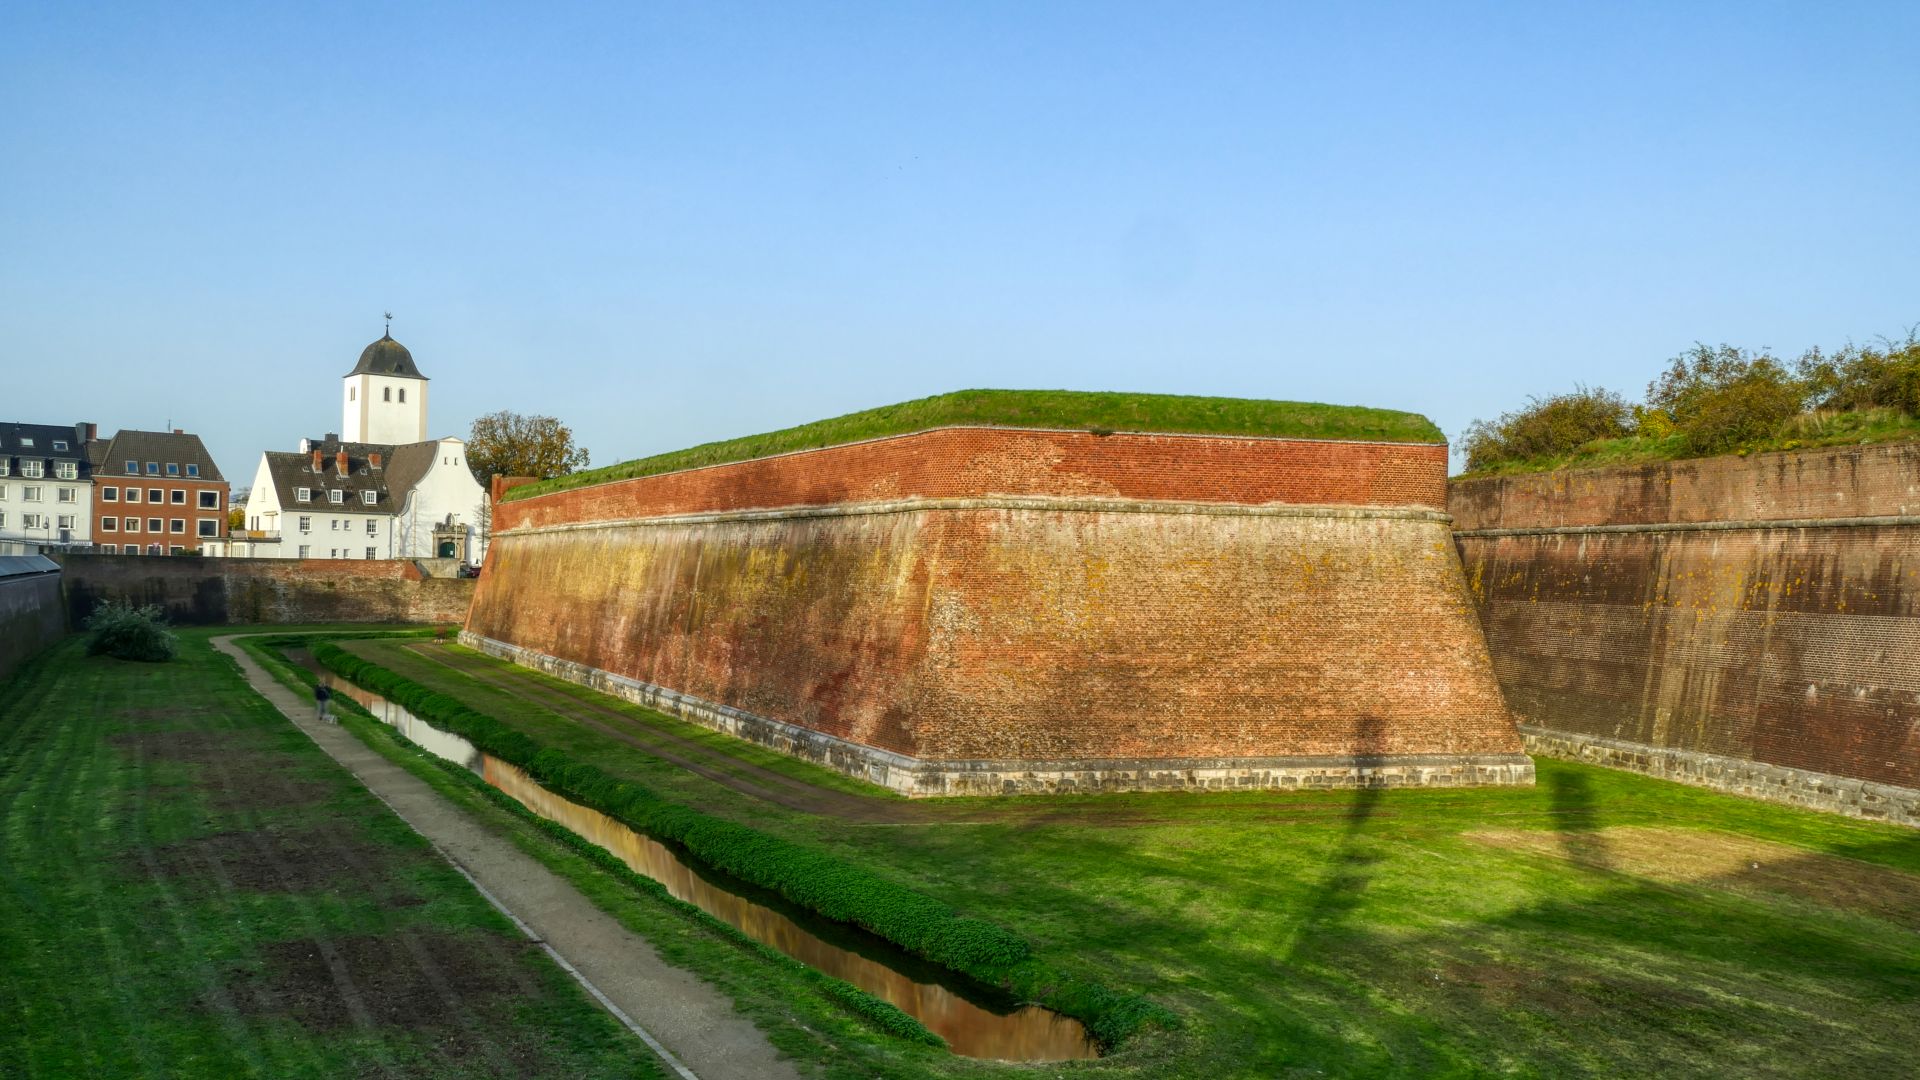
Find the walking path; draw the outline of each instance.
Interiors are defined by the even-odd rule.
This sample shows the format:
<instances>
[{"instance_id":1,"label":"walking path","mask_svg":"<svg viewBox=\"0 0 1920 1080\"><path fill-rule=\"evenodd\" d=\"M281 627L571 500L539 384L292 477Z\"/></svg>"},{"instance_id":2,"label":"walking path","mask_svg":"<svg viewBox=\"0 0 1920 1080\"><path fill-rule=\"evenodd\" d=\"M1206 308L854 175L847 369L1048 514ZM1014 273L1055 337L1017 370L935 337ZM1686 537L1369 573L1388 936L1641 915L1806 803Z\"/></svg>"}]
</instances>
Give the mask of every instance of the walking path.
<instances>
[{"instance_id":1,"label":"walking path","mask_svg":"<svg viewBox=\"0 0 1920 1080\"><path fill-rule=\"evenodd\" d=\"M684 1080L730 1078L797 1078L799 1074L749 1021L737 1014L725 996L692 974L666 964L647 941L624 926L507 839L480 825L418 778L373 751L341 726L314 722L312 704L271 677L227 635L211 640L214 647L236 660L250 685L474 881L481 891L576 975L592 994L656 1048Z\"/></svg>"}]
</instances>

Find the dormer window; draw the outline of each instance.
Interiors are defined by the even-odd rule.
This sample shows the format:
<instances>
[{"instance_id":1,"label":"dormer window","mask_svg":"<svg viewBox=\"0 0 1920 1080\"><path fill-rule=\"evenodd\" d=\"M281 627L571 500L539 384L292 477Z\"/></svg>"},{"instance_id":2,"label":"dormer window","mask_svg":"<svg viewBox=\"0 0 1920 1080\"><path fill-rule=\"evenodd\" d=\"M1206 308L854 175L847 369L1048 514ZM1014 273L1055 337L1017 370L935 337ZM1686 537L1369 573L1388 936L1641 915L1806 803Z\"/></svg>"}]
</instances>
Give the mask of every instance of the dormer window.
<instances>
[{"instance_id":1,"label":"dormer window","mask_svg":"<svg viewBox=\"0 0 1920 1080\"><path fill-rule=\"evenodd\" d=\"M66 451L70 448L68 442L64 440L54 440L52 443L52 449L56 451Z\"/></svg>"},{"instance_id":2,"label":"dormer window","mask_svg":"<svg viewBox=\"0 0 1920 1080\"><path fill-rule=\"evenodd\" d=\"M166 463L166 474L170 476L179 476L179 467L177 463Z\"/></svg>"},{"instance_id":3,"label":"dormer window","mask_svg":"<svg viewBox=\"0 0 1920 1080\"><path fill-rule=\"evenodd\" d=\"M34 446L35 442L33 438L29 436L20 436L20 446L24 448L30 448Z\"/></svg>"},{"instance_id":4,"label":"dormer window","mask_svg":"<svg viewBox=\"0 0 1920 1080\"><path fill-rule=\"evenodd\" d=\"M139 472L138 462L128 459L125 463L125 472L132 475L137 475Z\"/></svg>"},{"instance_id":5,"label":"dormer window","mask_svg":"<svg viewBox=\"0 0 1920 1080\"><path fill-rule=\"evenodd\" d=\"M363 505L374 505L377 500L377 495L375 491L371 490L366 490L361 493Z\"/></svg>"},{"instance_id":6,"label":"dormer window","mask_svg":"<svg viewBox=\"0 0 1920 1080\"><path fill-rule=\"evenodd\" d=\"M307 502L311 500L311 489L306 487L298 487L295 491L297 501L302 502Z\"/></svg>"},{"instance_id":7,"label":"dormer window","mask_svg":"<svg viewBox=\"0 0 1920 1080\"><path fill-rule=\"evenodd\" d=\"M159 462L150 461L146 463L146 473L150 475L159 475Z\"/></svg>"},{"instance_id":8,"label":"dormer window","mask_svg":"<svg viewBox=\"0 0 1920 1080\"><path fill-rule=\"evenodd\" d=\"M197 464L189 464L185 465L186 475L189 477L199 477L199 472Z\"/></svg>"},{"instance_id":9,"label":"dormer window","mask_svg":"<svg viewBox=\"0 0 1920 1080\"><path fill-rule=\"evenodd\" d=\"M344 503L344 491L340 489L333 489L328 492L330 502L337 505Z\"/></svg>"},{"instance_id":10,"label":"dormer window","mask_svg":"<svg viewBox=\"0 0 1920 1080\"><path fill-rule=\"evenodd\" d=\"M44 467L42 462L34 460L22 461L22 476L28 478L41 478L44 474Z\"/></svg>"},{"instance_id":11,"label":"dormer window","mask_svg":"<svg viewBox=\"0 0 1920 1080\"><path fill-rule=\"evenodd\" d=\"M77 479L77 463L68 461L56 462L56 476L60 479L70 480Z\"/></svg>"}]
</instances>

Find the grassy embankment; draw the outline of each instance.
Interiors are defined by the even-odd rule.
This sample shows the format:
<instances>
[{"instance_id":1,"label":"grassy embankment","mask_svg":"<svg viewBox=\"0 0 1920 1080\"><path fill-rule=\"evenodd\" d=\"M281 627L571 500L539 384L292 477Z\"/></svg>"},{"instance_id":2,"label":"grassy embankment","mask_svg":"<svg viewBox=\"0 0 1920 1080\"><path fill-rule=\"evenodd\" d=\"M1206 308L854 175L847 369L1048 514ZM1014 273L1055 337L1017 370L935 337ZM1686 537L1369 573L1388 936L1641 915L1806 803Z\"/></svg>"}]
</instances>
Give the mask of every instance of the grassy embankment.
<instances>
[{"instance_id":1,"label":"grassy embankment","mask_svg":"<svg viewBox=\"0 0 1920 1080\"><path fill-rule=\"evenodd\" d=\"M1810 413L1791 419L1779 435L1751 441L1728 453L1739 456L1779 451L1920 440L1920 419L1888 408L1839 412ZM1463 477L1523 474L1560 470L1642 465L1715 455L1702 455L1691 449L1685 435L1673 434L1658 438L1639 435L1593 440L1566 454L1498 462L1461 473Z\"/></svg>"},{"instance_id":2,"label":"grassy embankment","mask_svg":"<svg viewBox=\"0 0 1920 1080\"><path fill-rule=\"evenodd\" d=\"M55 647L0 685L0 871L6 914L0 926L0 1073L11 1076L664 1076L646 1049L505 920L419 837L246 686L231 662L206 646L209 631L184 631L178 660L146 665L84 655L79 637Z\"/></svg>"},{"instance_id":3,"label":"grassy embankment","mask_svg":"<svg viewBox=\"0 0 1920 1080\"><path fill-rule=\"evenodd\" d=\"M982 426L1116 432L1152 432L1432 443L1445 442L1443 433L1422 415L1392 410L1311 403L1176 395L1034 390L965 390L872 409L772 432L727 440L561 476L514 489L504 497L509 501L564 489L952 426Z\"/></svg>"},{"instance_id":4,"label":"grassy embankment","mask_svg":"<svg viewBox=\"0 0 1920 1080\"><path fill-rule=\"evenodd\" d=\"M1906 1075L1920 1066L1920 841L1912 832L1759 804L1626 774L1543 760L1537 789L1299 794L1143 795L923 802L924 818L868 825L777 807L644 753L571 715L621 713L633 731L679 731L685 724L448 647L477 677L389 643L354 643L353 651L456 698L554 749L709 813L833 855L1017 932L1067 976L1138 991L1182 1014L1180 1031L1147 1030L1087 1072L1113 1076L1434 1075ZM921 1054L882 1058L883 1044L848 1042L815 1057L862 1075L1024 1075L1026 1070ZM792 776L818 770L788 761Z\"/></svg>"}]
</instances>

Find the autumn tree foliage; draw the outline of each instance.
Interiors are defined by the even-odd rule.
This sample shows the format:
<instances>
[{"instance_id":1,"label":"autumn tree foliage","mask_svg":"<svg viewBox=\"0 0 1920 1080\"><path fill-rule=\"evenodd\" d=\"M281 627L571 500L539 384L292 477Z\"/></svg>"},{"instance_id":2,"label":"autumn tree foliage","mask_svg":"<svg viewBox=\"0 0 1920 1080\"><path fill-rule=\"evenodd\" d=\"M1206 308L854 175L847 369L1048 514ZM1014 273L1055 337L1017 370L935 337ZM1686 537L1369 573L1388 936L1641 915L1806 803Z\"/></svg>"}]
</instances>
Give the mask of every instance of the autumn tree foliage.
<instances>
[{"instance_id":1,"label":"autumn tree foliage","mask_svg":"<svg viewBox=\"0 0 1920 1080\"><path fill-rule=\"evenodd\" d=\"M552 416L529 415L504 410L478 417L473 423L467 443L467 463L483 487L495 475L547 478L566 474L590 464L588 449L574 445L571 429Z\"/></svg>"}]
</instances>

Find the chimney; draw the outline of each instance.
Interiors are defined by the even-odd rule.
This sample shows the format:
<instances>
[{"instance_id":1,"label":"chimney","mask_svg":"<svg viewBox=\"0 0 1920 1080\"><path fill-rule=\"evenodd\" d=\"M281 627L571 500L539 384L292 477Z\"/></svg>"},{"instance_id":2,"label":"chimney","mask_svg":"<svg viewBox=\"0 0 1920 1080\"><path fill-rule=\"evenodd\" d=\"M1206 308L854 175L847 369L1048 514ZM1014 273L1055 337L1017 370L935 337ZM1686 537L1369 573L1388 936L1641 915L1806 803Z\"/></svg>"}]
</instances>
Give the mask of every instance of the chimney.
<instances>
[{"instance_id":1,"label":"chimney","mask_svg":"<svg viewBox=\"0 0 1920 1080\"><path fill-rule=\"evenodd\" d=\"M326 432L323 442L330 443L338 442L339 438L338 433L332 432Z\"/></svg>"},{"instance_id":2,"label":"chimney","mask_svg":"<svg viewBox=\"0 0 1920 1080\"><path fill-rule=\"evenodd\" d=\"M349 457L348 452L344 449L339 449L336 454L336 468L339 475L343 477L348 476L350 471Z\"/></svg>"},{"instance_id":3,"label":"chimney","mask_svg":"<svg viewBox=\"0 0 1920 1080\"><path fill-rule=\"evenodd\" d=\"M311 450L311 468L313 472L318 473L322 472L324 467L323 458L323 452L318 448Z\"/></svg>"},{"instance_id":4,"label":"chimney","mask_svg":"<svg viewBox=\"0 0 1920 1080\"><path fill-rule=\"evenodd\" d=\"M171 433L177 436L185 434L184 429L178 428L174 428Z\"/></svg>"},{"instance_id":5,"label":"chimney","mask_svg":"<svg viewBox=\"0 0 1920 1080\"><path fill-rule=\"evenodd\" d=\"M98 434L98 427L96 423L90 422L80 422L75 425L76 432L79 442L83 444L97 440Z\"/></svg>"},{"instance_id":6,"label":"chimney","mask_svg":"<svg viewBox=\"0 0 1920 1080\"><path fill-rule=\"evenodd\" d=\"M369 464L371 469L377 471L382 468L382 455L378 452L370 452L368 455Z\"/></svg>"}]
</instances>

